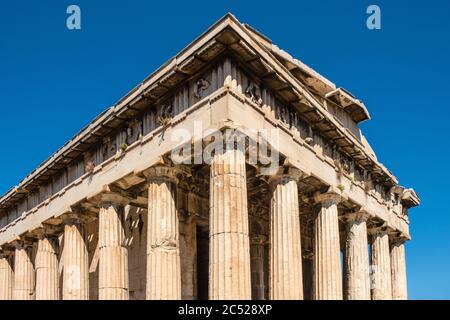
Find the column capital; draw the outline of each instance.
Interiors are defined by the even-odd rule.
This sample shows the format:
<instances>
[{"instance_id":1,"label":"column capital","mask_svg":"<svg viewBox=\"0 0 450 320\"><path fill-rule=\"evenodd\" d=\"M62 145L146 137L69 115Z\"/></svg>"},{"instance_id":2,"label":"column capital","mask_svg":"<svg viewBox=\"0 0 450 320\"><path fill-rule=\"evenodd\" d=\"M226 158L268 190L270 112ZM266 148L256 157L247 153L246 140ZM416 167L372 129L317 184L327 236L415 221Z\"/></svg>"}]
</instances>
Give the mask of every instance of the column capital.
<instances>
[{"instance_id":1,"label":"column capital","mask_svg":"<svg viewBox=\"0 0 450 320\"><path fill-rule=\"evenodd\" d=\"M13 252L7 251L0 251L0 259L7 258L11 257L13 254Z\"/></svg>"},{"instance_id":2,"label":"column capital","mask_svg":"<svg viewBox=\"0 0 450 320\"><path fill-rule=\"evenodd\" d=\"M279 167L277 171L273 175L269 177L268 181L271 186L286 180L293 180L297 182L303 177L307 175L304 172L299 169L292 166L286 165L284 165Z\"/></svg>"},{"instance_id":3,"label":"column capital","mask_svg":"<svg viewBox=\"0 0 450 320\"><path fill-rule=\"evenodd\" d=\"M400 236L395 236L390 239L392 245L401 245L405 244L405 243L408 239L406 237Z\"/></svg>"},{"instance_id":4,"label":"column capital","mask_svg":"<svg viewBox=\"0 0 450 320\"><path fill-rule=\"evenodd\" d=\"M30 235L34 238L40 239L47 238L57 238L58 234L62 233L62 229L61 226L58 226L46 223L42 223L36 228L31 231L30 230Z\"/></svg>"},{"instance_id":5,"label":"column capital","mask_svg":"<svg viewBox=\"0 0 450 320\"><path fill-rule=\"evenodd\" d=\"M368 234L372 236L381 236L388 235L389 233L389 228L386 223L382 223L384 224L377 226L373 226L369 228L368 229Z\"/></svg>"},{"instance_id":6,"label":"column capital","mask_svg":"<svg viewBox=\"0 0 450 320\"><path fill-rule=\"evenodd\" d=\"M169 166L160 164L162 165L157 165L150 168L143 172L143 174L149 183L161 181L168 181L174 183L178 183L178 179L179 180L177 176L182 173L183 173L183 171L174 167Z\"/></svg>"},{"instance_id":7,"label":"column capital","mask_svg":"<svg viewBox=\"0 0 450 320\"><path fill-rule=\"evenodd\" d=\"M117 205L124 206L128 205L129 204L131 200L127 197L116 192L105 192L100 194L98 202L99 206Z\"/></svg>"},{"instance_id":8,"label":"column capital","mask_svg":"<svg viewBox=\"0 0 450 320\"><path fill-rule=\"evenodd\" d=\"M0 247L0 258L3 258L12 256L14 253L14 248L9 246L10 247L4 248L6 247Z\"/></svg>"},{"instance_id":9,"label":"column capital","mask_svg":"<svg viewBox=\"0 0 450 320\"><path fill-rule=\"evenodd\" d=\"M31 247L32 247L33 243L30 239L22 237L19 237L11 241L11 245L16 249L25 249Z\"/></svg>"},{"instance_id":10,"label":"column capital","mask_svg":"<svg viewBox=\"0 0 450 320\"><path fill-rule=\"evenodd\" d=\"M328 205L337 204L341 202L347 198L346 195L337 188L333 186L332 186L325 192L316 192L314 195L314 199L316 203L320 204L324 204Z\"/></svg>"},{"instance_id":11,"label":"column capital","mask_svg":"<svg viewBox=\"0 0 450 320\"><path fill-rule=\"evenodd\" d=\"M89 218L81 213L82 212L74 213L77 211L75 211L71 213L67 213L61 216L64 225L81 224L86 224L89 220Z\"/></svg>"},{"instance_id":12,"label":"column capital","mask_svg":"<svg viewBox=\"0 0 450 320\"><path fill-rule=\"evenodd\" d=\"M359 209L352 212L349 212L344 215L343 218L346 222L365 221L367 222L372 216L369 214L366 208L363 207Z\"/></svg>"}]
</instances>

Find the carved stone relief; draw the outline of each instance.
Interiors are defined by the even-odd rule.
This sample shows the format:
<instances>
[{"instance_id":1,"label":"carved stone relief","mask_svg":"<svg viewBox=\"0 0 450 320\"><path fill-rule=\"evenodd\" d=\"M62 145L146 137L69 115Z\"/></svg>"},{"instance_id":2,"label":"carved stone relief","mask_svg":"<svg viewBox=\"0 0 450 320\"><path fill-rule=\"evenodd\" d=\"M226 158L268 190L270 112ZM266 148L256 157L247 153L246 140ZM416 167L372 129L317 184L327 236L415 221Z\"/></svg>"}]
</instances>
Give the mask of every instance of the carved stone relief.
<instances>
[{"instance_id":1,"label":"carved stone relief","mask_svg":"<svg viewBox=\"0 0 450 320\"><path fill-rule=\"evenodd\" d=\"M251 99L252 101L260 106L264 103L263 102L261 95L261 91L259 87L259 86L252 82L251 81L245 91L245 95Z\"/></svg>"},{"instance_id":2,"label":"carved stone relief","mask_svg":"<svg viewBox=\"0 0 450 320\"><path fill-rule=\"evenodd\" d=\"M198 99L199 99L203 98L204 92L209 88L210 84L210 82L204 78L200 78L196 83L194 87L194 97Z\"/></svg>"}]
</instances>

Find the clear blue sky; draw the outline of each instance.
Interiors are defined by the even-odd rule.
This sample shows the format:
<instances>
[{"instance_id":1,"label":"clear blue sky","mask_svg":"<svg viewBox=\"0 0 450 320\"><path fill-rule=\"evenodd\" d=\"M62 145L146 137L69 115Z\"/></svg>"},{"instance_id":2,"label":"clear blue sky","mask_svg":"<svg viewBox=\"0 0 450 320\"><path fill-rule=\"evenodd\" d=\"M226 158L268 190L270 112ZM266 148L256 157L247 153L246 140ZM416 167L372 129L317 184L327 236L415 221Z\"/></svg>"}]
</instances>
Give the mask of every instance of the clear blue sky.
<instances>
[{"instance_id":1,"label":"clear blue sky","mask_svg":"<svg viewBox=\"0 0 450 320\"><path fill-rule=\"evenodd\" d=\"M98 114L116 101L151 72L181 49L227 12L232 12L242 22L247 22L265 34L282 48L312 67L338 85L343 86L365 102L373 119L361 126L381 161L398 177L402 185L415 188L423 204L410 212L412 241L407 244L407 257L409 296L413 299L450 299L450 210L448 205L450 173L448 166L449 151L450 25L450 2L445 0L411 1L280 1L165 1L72 1L0 1L0 135L4 141L0 158L0 191L1 195L17 183ZM66 27L66 7L71 4L80 5L82 13L82 30L70 32ZM370 32L366 27L366 9L372 3L381 7L382 30Z\"/></svg>"}]
</instances>

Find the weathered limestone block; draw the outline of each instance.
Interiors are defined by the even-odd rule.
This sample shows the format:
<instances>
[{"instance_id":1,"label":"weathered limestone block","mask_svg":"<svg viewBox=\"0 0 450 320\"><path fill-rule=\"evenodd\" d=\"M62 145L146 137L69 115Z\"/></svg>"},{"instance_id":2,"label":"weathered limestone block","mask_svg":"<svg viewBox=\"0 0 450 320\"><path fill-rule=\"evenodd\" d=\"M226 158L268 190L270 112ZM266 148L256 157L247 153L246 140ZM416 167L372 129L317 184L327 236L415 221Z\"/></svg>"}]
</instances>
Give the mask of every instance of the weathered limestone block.
<instances>
[{"instance_id":1,"label":"weathered limestone block","mask_svg":"<svg viewBox=\"0 0 450 320\"><path fill-rule=\"evenodd\" d=\"M12 266L12 262L11 255L7 254L0 254L0 300L12 300L13 296L13 284L14 272Z\"/></svg>"},{"instance_id":2,"label":"weathered limestone block","mask_svg":"<svg viewBox=\"0 0 450 320\"><path fill-rule=\"evenodd\" d=\"M271 179L272 196L271 200L270 231L271 250L270 255L270 300L276 300L280 299L287 300L299 300L303 299L302 260L300 230L300 225L297 181L301 175L300 171L291 168L289 173L282 174Z\"/></svg>"},{"instance_id":3,"label":"weathered limestone block","mask_svg":"<svg viewBox=\"0 0 450 320\"><path fill-rule=\"evenodd\" d=\"M63 271L63 300L89 300L89 279L88 256L86 233L86 226L84 221L76 217L67 218L64 228Z\"/></svg>"},{"instance_id":4,"label":"weathered limestone block","mask_svg":"<svg viewBox=\"0 0 450 320\"><path fill-rule=\"evenodd\" d=\"M22 243L16 243L15 257L14 270L14 281L13 300L35 300L35 273L34 266L32 260L32 247L29 246Z\"/></svg>"},{"instance_id":5,"label":"weathered limestone block","mask_svg":"<svg viewBox=\"0 0 450 320\"><path fill-rule=\"evenodd\" d=\"M57 253L58 249L58 240L50 236L42 235L38 241L38 245L35 262L36 274L36 300L59 300L59 266Z\"/></svg>"},{"instance_id":6,"label":"weathered limestone block","mask_svg":"<svg viewBox=\"0 0 450 320\"><path fill-rule=\"evenodd\" d=\"M387 230L384 228L379 228L370 231L372 235L371 252L371 273L372 277L371 282L371 286L372 300L392 300L391 267L389 245L389 239Z\"/></svg>"},{"instance_id":7,"label":"weathered limestone block","mask_svg":"<svg viewBox=\"0 0 450 320\"><path fill-rule=\"evenodd\" d=\"M157 166L152 168L146 173L148 180L148 222L149 222L147 234L147 279L146 296L148 300L176 300L181 299L181 278L180 259L179 236L179 223L178 214L175 201L176 199L176 179L174 169L163 166Z\"/></svg>"},{"instance_id":8,"label":"weathered limestone block","mask_svg":"<svg viewBox=\"0 0 450 320\"><path fill-rule=\"evenodd\" d=\"M125 238L123 217L124 211L123 207L126 203L126 200L116 195L110 194L102 195L99 214L99 241L98 245L99 249L99 300L129 300L128 252L124 242Z\"/></svg>"},{"instance_id":9,"label":"weathered limestone block","mask_svg":"<svg viewBox=\"0 0 450 320\"><path fill-rule=\"evenodd\" d=\"M313 267L314 271L313 288L313 298L316 300L339 300L343 299L340 253L338 210L337 205L341 198L339 194L332 192L321 194L316 194L315 199L318 205L314 223L314 254Z\"/></svg>"},{"instance_id":10,"label":"weathered limestone block","mask_svg":"<svg viewBox=\"0 0 450 320\"><path fill-rule=\"evenodd\" d=\"M250 249L249 244L249 220L247 204L247 193L245 159L244 151L237 149L233 149L215 153L211 163L210 180L210 216L209 291L209 298L214 300L229 299L251 299Z\"/></svg>"},{"instance_id":11,"label":"weathered limestone block","mask_svg":"<svg viewBox=\"0 0 450 320\"><path fill-rule=\"evenodd\" d=\"M366 220L368 217L363 211L346 215L346 234L344 266L345 296L345 300L370 300L370 281L369 258L368 246L367 227Z\"/></svg>"},{"instance_id":12,"label":"weathered limestone block","mask_svg":"<svg viewBox=\"0 0 450 320\"><path fill-rule=\"evenodd\" d=\"M407 300L407 284L406 269L405 248L404 239L394 239L391 244L390 255L391 260L392 284L392 299L397 300Z\"/></svg>"}]
</instances>

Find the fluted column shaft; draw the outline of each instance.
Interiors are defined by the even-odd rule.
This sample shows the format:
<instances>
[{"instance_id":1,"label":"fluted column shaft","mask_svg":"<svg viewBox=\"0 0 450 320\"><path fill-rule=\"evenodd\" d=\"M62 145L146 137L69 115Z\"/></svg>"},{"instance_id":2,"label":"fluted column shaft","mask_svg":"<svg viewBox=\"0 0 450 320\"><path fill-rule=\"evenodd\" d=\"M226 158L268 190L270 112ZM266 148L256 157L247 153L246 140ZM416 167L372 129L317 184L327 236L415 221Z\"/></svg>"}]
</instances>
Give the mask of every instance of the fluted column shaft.
<instances>
[{"instance_id":1,"label":"fluted column shaft","mask_svg":"<svg viewBox=\"0 0 450 320\"><path fill-rule=\"evenodd\" d=\"M89 275L88 262L87 237L86 227L83 221L75 218L67 220L64 229L64 238L63 261L64 266L63 273L63 300L89 300Z\"/></svg>"},{"instance_id":2,"label":"fluted column shaft","mask_svg":"<svg viewBox=\"0 0 450 320\"><path fill-rule=\"evenodd\" d=\"M174 173L171 168L161 167L154 167L149 174L148 179L148 202L149 206L148 211L148 222L149 220L147 239L147 282L146 297L150 300L176 300L181 299L181 281L180 258L179 233L179 222L176 204L176 181Z\"/></svg>"},{"instance_id":3,"label":"fluted column shaft","mask_svg":"<svg viewBox=\"0 0 450 320\"><path fill-rule=\"evenodd\" d=\"M368 243L366 217L364 214L352 214L347 216L346 235L344 267L345 295L345 300L370 300L370 281L369 260Z\"/></svg>"},{"instance_id":4,"label":"fluted column shaft","mask_svg":"<svg viewBox=\"0 0 450 320\"><path fill-rule=\"evenodd\" d=\"M406 270L405 247L404 240L400 239L396 239L392 241L390 254L391 262L392 284L392 299L397 300L407 300L407 281Z\"/></svg>"},{"instance_id":5,"label":"fluted column shaft","mask_svg":"<svg viewBox=\"0 0 450 320\"><path fill-rule=\"evenodd\" d=\"M264 269L264 250L265 252L264 243L264 236L260 235L252 238L250 247L251 265L251 271L252 293L252 300L262 300L265 298Z\"/></svg>"},{"instance_id":6,"label":"fluted column shaft","mask_svg":"<svg viewBox=\"0 0 450 320\"><path fill-rule=\"evenodd\" d=\"M13 296L13 280L14 274L11 262L11 257L8 255L0 255L0 300L12 300Z\"/></svg>"},{"instance_id":7,"label":"fluted column shaft","mask_svg":"<svg viewBox=\"0 0 450 320\"><path fill-rule=\"evenodd\" d=\"M270 300L299 300L303 298L302 262L299 211L297 177L286 175L282 175L277 177L271 181L272 191L270 221L270 239L271 243L270 252Z\"/></svg>"},{"instance_id":8,"label":"fluted column shaft","mask_svg":"<svg viewBox=\"0 0 450 320\"><path fill-rule=\"evenodd\" d=\"M100 206L99 217L99 240L98 244L99 250L99 300L129 300L128 252L124 242L125 235L123 223L123 218L124 210L121 204L114 203L114 195L103 200Z\"/></svg>"},{"instance_id":9,"label":"fluted column shaft","mask_svg":"<svg viewBox=\"0 0 450 320\"><path fill-rule=\"evenodd\" d=\"M316 201L320 203L317 208L314 224L314 255L313 266L314 270L313 287L313 298L316 300L339 300L343 299L341 269L339 231L338 213L337 204L340 198L337 194L322 194L316 196Z\"/></svg>"},{"instance_id":10,"label":"fluted column shaft","mask_svg":"<svg viewBox=\"0 0 450 320\"><path fill-rule=\"evenodd\" d=\"M34 267L31 256L32 256L32 248L26 246L18 245L15 251L14 274L14 285L13 296L14 300L35 300L35 272Z\"/></svg>"},{"instance_id":11,"label":"fluted column shaft","mask_svg":"<svg viewBox=\"0 0 450 320\"><path fill-rule=\"evenodd\" d=\"M38 246L35 263L36 271L36 300L59 300L59 272L58 274L59 267L57 253L58 244L57 239L47 236L42 236L38 241Z\"/></svg>"},{"instance_id":12,"label":"fluted column shaft","mask_svg":"<svg viewBox=\"0 0 450 320\"><path fill-rule=\"evenodd\" d=\"M372 285L371 291L372 295L372 300L392 300L391 268L389 244L389 239L387 231L381 230L376 231L372 232L371 257L371 263Z\"/></svg>"},{"instance_id":13,"label":"fluted column shaft","mask_svg":"<svg viewBox=\"0 0 450 320\"><path fill-rule=\"evenodd\" d=\"M214 155L211 162L210 181L210 230L209 259L209 298L214 300L221 299L251 299L250 249L249 244L249 221L247 203L247 195L245 157L243 150L230 148Z\"/></svg>"}]
</instances>

